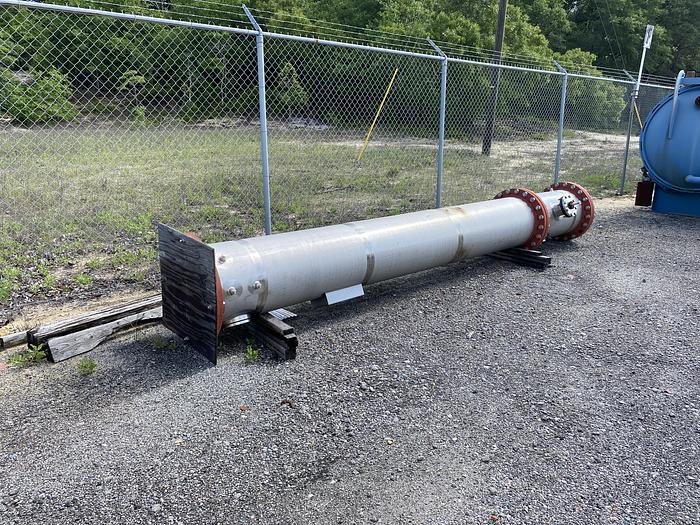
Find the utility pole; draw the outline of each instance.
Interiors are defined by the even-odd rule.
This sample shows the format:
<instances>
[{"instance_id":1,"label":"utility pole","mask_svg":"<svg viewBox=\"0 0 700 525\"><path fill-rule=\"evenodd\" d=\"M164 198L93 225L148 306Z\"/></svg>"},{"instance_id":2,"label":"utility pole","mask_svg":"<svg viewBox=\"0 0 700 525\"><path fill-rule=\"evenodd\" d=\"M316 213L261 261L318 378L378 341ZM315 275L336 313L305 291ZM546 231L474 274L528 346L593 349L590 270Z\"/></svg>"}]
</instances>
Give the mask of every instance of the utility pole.
<instances>
[{"instance_id":1,"label":"utility pole","mask_svg":"<svg viewBox=\"0 0 700 525\"><path fill-rule=\"evenodd\" d=\"M628 125L625 150L623 160L623 165L620 177L620 187L618 193L620 195L624 194L624 187L626 179L626 174L628 162L630 137L632 132L634 110L639 91L644 64L647 50L650 48L654 30L654 25L647 25L646 28L640 64L637 78L632 91L630 99L630 103L628 119Z\"/></svg>"},{"instance_id":2,"label":"utility pole","mask_svg":"<svg viewBox=\"0 0 700 525\"><path fill-rule=\"evenodd\" d=\"M487 108L485 132L482 147L482 155L490 155L492 142L494 133L495 119L501 72L501 68L496 66L492 68L491 79L491 94ZM504 38L507 4L507 0L499 0L499 8L496 35L493 58L493 62L497 64L501 64L501 58Z\"/></svg>"}]
</instances>

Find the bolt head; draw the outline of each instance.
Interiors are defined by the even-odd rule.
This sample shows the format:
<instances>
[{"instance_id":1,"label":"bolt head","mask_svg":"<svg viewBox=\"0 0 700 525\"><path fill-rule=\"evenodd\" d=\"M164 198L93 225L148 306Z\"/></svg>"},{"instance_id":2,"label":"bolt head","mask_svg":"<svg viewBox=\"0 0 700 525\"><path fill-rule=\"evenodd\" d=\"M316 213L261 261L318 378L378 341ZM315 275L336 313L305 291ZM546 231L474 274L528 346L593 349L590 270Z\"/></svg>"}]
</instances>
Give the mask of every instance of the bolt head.
<instances>
[{"instance_id":1,"label":"bolt head","mask_svg":"<svg viewBox=\"0 0 700 525\"><path fill-rule=\"evenodd\" d=\"M235 287L229 287L227 290L227 295L232 296L236 295L237 293L237 291Z\"/></svg>"},{"instance_id":2,"label":"bolt head","mask_svg":"<svg viewBox=\"0 0 700 525\"><path fill-rule=\"evenodd\" d=\"M256 280L253 284L253 288L257 290L261 288L262 287L262 283L261 282Z\"/></svg>"}]
</instances>

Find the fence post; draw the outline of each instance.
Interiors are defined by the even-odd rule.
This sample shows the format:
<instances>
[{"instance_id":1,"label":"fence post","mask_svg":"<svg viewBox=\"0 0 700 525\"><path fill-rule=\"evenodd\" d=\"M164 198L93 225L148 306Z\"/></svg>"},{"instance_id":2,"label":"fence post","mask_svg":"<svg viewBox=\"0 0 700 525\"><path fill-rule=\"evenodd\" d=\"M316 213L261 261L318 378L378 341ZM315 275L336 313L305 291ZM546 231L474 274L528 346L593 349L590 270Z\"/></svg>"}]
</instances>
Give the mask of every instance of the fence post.
<instances>
[{"instance_id":1,"label":"fence post","mask_svg":"<svg viewBox=\"0 0 700 525\"><path fill-rule=\"evenodd\" d=\"M269 164L268 141L268 134L266 112L265 60L264 57L264 45L263 32L255 19L247 7L243 5L243 9L251 24L257 33L256 39L257 66L259 101L259 113L261 154L263 182L264 230L266 235L271 234L272 227L271 222L270 187Z\"/></svg>"},{"instance_id":2,"label":"fence post","mask_svg":"<svg viewBox=\"0 0 700 525\"><path fill-rule=\"evenodd\" d=\"M560 178L561 153L563 141L563 135L565 112L567 92L568 82L568 72L564 67L555 60L552 60L555 66L563 75L562 88L560 100L559 121L558 125L557 146L555 161L555 169L553 182L555 183L559 182Z\"/></svg>"},{"instance_id":3,"label":"fence post","mask_svg":"<svg viewBox=\"0 0 700 525\"><path fill-rule=\"evenodd\" d=\"M439 114L439 129L438 144L437 167L437 171L435 207L440 209L441 205L441 201L443 174L444 147L445 137L445 125L446 107L447 73L448 60L446 55L432 40L428 38L429 43L442 58L441 65L441 80L440 91Z\"/></svg>"},{"instance_id":4,"label":"fence post","mask_svg":"<svg viewBox=\"0 0 700 525\"><path fill-rule=\"evenodd\" d=\"M637 76L630 99L630 104L628 120L628 125L625 150L622 171L621 169L619 195L623 195L628 162L630 137L632 132L633 118L637 98L639 93L641 81L647 50L650 49L654 29L654 25L647 25L646 28L641 57L640 64ZM625 74L633 80L635 79L624 69Z\"/></svg>"},{"instance_id":5,"label":"fence post","mask_svg":"<svg viewBox=\"0 0 700 525\"><path fill-rule=\"evenodd\" d=\"M624 187L626 180L626 175L629 153L629 145L631 136L633 121L633 117L635 98L636 98L635 91L636 87L632 86L629 99L629 108L627 132L625 149L623 157L623 165L620 176L620 187L618 191L619 196L624 194ZM623 71L628 78L633 82L635 82L634 78L627 70L623 69Z\"/></svg>"}]
</instances>

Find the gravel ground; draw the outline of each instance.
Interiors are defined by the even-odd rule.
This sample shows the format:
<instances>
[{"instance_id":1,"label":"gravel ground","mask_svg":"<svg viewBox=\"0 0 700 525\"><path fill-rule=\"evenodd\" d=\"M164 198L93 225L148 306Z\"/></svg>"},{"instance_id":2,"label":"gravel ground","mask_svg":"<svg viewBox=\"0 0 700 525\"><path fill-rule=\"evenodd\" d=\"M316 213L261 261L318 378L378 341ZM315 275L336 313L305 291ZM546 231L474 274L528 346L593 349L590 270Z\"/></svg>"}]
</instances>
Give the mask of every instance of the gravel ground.
<instances>
[{"instance_id":1,"label":"gravel ground","mask_svg":"<svg viewBox=\"0 0 700 525\"><path fill-rule=\"evenodd\" d=\"M117 338L91 354L99 365L93 376L79 376L76 361L0 371L0 523L204 523L500 523L504 524L625 523L663 524L700 523L700 220L659 215L631 207L629 200L602 201L598 222L589 234L576 242L549 246L557 264L543 273L483 258L369 287L365 299L327 309L298 306L294 323L301 341L297 361L284 363L265 358L246 366L243 337L233 333L214 368L160 327Z\"/></svg>"}]
</instances>

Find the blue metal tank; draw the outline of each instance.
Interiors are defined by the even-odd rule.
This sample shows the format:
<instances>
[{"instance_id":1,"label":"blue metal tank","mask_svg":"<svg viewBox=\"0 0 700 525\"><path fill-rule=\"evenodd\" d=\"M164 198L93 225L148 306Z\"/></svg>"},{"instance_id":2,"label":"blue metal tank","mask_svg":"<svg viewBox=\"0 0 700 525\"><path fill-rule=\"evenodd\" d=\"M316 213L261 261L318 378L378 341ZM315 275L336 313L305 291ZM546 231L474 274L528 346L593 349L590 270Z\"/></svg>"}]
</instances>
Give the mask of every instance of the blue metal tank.
<instances>
[{"instance_id":1,"label":"blue metal tank","mask_svg":"<svg viewBox=\"0 0 700 525\"><path fill-rule=\"evenodd\" d=\"M649 177L655 184L652 209L659 212L687 215L700 217L700 78L686 76L682 70L677 77L674 93L659 102L649 114L640 135L640 147L641 157Z\"/></svg>"}]
</instances>

